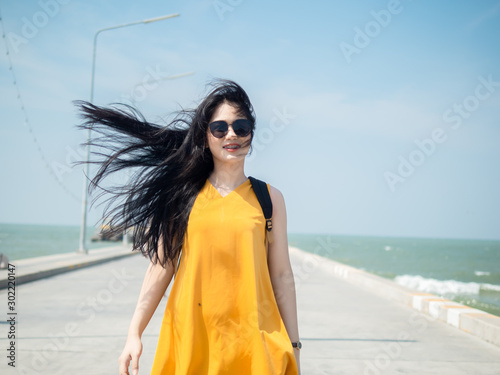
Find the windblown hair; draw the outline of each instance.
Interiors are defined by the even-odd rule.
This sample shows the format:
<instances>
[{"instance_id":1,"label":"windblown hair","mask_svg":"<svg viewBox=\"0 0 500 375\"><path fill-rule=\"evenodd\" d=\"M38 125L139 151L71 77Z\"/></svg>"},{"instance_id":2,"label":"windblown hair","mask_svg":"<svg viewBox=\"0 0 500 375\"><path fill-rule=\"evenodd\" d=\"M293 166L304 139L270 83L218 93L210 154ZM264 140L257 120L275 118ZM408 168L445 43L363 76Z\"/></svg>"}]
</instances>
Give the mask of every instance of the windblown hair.
<instances>
[{"instance_id":1,"label":"windblown hair","mask_svg":"<svg viewBox=\"0 0 500 375\"><path fill-rule=\"evenodd\" d=\"M90 164L99 164L99 169L90 182L89 194L98 187L103 191L93 199L92 205L106 193L110 194L103 216L103 222L109 224L110 235L120 233L126 229L133 228L133 250L139 250L154 263L159 262L163 267L169 261L173 264L182 247L191 209L198 194L214 168L213 157L207 145L207 132L209 122L218 106L225 102L235 107L240 115L252 121L254 125L249 143L254 138L255 116L253 107L246 92L235 82L227 80L217 80L211 84L212 90L196 109L180 110L168 125L162 126L148 122L139 111L127 105L108 107L100 107L84 101L75 101L85 122L76 127L96 132L101 135L83 144L98 148L99 151L92 150L92 154L101 157L96 161L89 161ZM127 184L105 188L100 185L104 179L110 175L127 169L134 172ZM121 202L112 207L117 201Z\"/></svg>"}]
</instances>

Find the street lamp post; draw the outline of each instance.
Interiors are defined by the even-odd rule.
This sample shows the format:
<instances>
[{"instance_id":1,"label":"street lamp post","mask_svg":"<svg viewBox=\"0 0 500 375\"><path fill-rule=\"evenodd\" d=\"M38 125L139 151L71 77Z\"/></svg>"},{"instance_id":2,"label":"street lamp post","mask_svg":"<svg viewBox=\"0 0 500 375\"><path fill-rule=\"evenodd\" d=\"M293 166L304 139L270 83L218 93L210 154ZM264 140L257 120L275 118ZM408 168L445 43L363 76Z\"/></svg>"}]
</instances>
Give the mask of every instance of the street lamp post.
<instances>
[{"instance_id":1,"label":"street lamp post","mask_svg":"<svg viewBox=\"0 0 500 375\"><path fill-rule=\"evenodd\" d=\"M88 250L86 246L86 240L87 210L87 205L89 181L88 177L89 173L90 149L90 145L87 145L86 150L86 157L83 195L82 206L82 220L81 225L79 247L76 253L88 254ZM90 103L93 103L94 95L95 65L96 59L96 45L98 37L102 32L125 27L141 24L146 24L177 17L181 14L174 14L128 23L101 29L96 32L94 36L93 45L92 71L91 76ZM91 128L88 131L88 143L91 139Z\"/></svg>"}]
</instances>

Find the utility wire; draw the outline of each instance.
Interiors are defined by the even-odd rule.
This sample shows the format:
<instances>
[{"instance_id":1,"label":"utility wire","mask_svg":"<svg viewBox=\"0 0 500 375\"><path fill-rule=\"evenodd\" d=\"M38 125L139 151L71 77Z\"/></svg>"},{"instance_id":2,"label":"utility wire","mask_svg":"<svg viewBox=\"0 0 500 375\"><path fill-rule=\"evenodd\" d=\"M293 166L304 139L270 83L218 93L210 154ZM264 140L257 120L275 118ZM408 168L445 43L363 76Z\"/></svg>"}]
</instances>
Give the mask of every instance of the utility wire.
<instances>
[{"instance_id":1,"label":"utility wire","mask_svg":"<svg viewBox=\"0 0 500 375\"><path fill-rule=\"evenodd\" d=\"M5 47L5 51L6 55L13 81L13 84L17 93L17 97L20 107L22 113L24 118L24 124L27 128L35 144L42 162L51 176L52 176L60 187L68 194L77 201L81 201L81 198L78 197L65 186L61 180L57 177L49 163L43 151L29 120L29 119L21 94L14 70L7 39L6 38L5 29L3 23L2 15L0 10L0 29L4 43Z\"/></svg>"}]
</instances>

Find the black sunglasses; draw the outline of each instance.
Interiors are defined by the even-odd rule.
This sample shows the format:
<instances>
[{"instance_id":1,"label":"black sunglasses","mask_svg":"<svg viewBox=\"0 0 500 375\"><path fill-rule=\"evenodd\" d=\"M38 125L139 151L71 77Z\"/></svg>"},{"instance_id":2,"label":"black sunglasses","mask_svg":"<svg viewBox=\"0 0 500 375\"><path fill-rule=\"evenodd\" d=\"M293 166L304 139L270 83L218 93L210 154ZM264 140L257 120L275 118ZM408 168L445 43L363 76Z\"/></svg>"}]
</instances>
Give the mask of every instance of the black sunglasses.
<instances>
[{"instance_id":1,"label":"black sunglasses","mask_svg":"<svg viewBox=\"0 0 500 375\"><path fill-rule=\"evenodd\" d=\"M235 134L240 137L245 137L249 135L253 129L253 125L251 121L246 119L236 119L231 125ZM209 124L209 128L213 136L217 138L223 138L228 133L229 127L228 122L220 120L222 121L215 121Z\"/></svg>"}]
</instances>

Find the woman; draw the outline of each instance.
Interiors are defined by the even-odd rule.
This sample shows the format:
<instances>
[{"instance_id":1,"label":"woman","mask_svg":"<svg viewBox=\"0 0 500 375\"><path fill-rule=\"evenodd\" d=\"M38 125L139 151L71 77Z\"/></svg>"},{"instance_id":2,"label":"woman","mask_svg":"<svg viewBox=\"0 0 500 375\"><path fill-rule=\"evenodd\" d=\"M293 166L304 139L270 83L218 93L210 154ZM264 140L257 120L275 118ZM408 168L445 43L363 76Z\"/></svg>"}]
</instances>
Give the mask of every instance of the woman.
<instances>
[{"instance_id":1,"label":"woman","mask_svg":"<svg viewBox=\"0 0 500 375\"><path fill-rule=\"evenodd\" d=\"M148 123L139 114L97 107L87 103L79 103L86 121L80 128L96 130L105 136L92 141L92 145L113 149L111 154L98 153L105 158L91 186L95 188L109 174L127 167L138 168L130 185L111 190L114 194L111 200L123 197L126 201L105 215L115 228L134 227L134 249L140 249L151 261L146 273L135 312L131 321L125 346L119 360L120 374L137 374L142 350L141 336L174 276L174 280L165 311L151 374L255 374L259 375L296 374L300 372L299 350L301 346L298 331L295 288L288 252L285 203L281 192L267 184L273 206L273 241L267 241L264 215L249 180L244 174L244 162L254 134L255 118L252 105L245 91L233 81L220 80L195 111L182 111L169 126L163 127Z\"/></svg>"}]
</instances>

